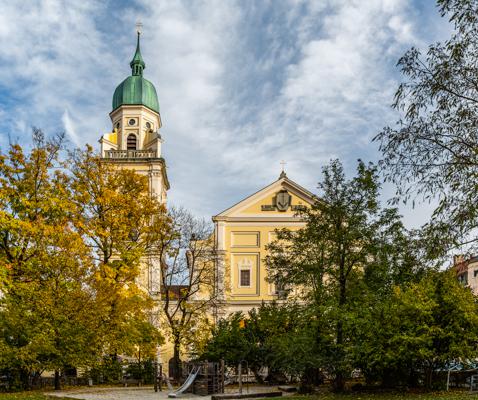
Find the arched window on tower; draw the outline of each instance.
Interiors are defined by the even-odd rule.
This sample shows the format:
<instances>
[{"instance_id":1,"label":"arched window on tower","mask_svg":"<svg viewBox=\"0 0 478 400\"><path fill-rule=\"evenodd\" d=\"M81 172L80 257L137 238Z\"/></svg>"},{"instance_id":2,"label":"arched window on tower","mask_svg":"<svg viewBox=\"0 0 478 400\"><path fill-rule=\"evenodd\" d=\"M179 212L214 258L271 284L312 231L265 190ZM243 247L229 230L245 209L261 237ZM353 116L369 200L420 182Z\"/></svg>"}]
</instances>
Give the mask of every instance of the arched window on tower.
<instances>
[{"instance_id":1,"label":"arched window on tower","mask_svg":"<svg viewBox=\"0 0 478 400\"><path fill-rule=\"evenodd\" d=\"M137 139L136 135L132 134L129 134L127 138L127 150L136 150L137 148Z\"/></svg>"}]
</instances>

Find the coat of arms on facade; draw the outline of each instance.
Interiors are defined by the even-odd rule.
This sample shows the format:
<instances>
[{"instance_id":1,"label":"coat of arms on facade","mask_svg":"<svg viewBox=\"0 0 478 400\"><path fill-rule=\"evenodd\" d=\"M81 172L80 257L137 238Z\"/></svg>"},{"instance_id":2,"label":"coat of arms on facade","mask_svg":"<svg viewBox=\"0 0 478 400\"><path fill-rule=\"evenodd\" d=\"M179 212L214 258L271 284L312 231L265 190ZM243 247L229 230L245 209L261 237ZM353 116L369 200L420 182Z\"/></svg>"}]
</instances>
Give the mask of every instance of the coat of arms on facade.
<instances>
[{"instance_id":1,"label":"coat of arms on facade","mask_svg":"<svg viewBox=\"0 0 478 400\"><path fill-rule=\"evenodd\" d=\"M288 191L284 189L278 192L275 197L272 205L262 205L261 207L262 211L275 211L275 210L283 212L287 211L291 205L292 196L288 193Z\"/></svg>"},{"instance_id":2,"label":"coat of arms on facade","mask_svg":"<svg viewBox=\"0 0 478 400\"><path fill-rule=\"evenodd\" d=\"M291 195L286 191L288 190L281 190L281 191L277 193L275 200L275 205L278 211L282 211L283 212L287 211L291 204Z\"/></svg>"}]
</instances>

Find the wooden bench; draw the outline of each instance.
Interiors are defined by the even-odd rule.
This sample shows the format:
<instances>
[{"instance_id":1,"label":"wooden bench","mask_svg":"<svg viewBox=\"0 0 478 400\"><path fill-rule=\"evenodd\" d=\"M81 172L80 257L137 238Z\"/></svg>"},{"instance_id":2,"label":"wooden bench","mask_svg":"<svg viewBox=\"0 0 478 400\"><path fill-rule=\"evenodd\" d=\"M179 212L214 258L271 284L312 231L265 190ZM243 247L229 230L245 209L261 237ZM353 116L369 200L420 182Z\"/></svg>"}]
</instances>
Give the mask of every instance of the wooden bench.
<instances>
[{"instance_id":1,"label":"wooden bench","mask_svg":"<svg viewBox=\"0 0 478 400\"><path fill-rule=\"evenodd\" d=\"M131 385L142 386L144 382L143 383L143 379L127 378L123 378L122 382L124 387L128 387L128 385Z\"/></svg>"}]
</instances>

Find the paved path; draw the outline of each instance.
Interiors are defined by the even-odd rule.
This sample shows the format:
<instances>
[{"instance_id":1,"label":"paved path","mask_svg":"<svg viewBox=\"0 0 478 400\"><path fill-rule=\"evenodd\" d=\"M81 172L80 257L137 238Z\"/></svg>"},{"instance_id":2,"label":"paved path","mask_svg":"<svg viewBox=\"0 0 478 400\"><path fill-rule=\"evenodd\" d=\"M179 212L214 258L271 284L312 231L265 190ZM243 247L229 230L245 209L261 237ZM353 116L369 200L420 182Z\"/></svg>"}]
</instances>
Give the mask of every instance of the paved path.
<instances>
[{"instance_id":1,"label":"paved path","mask_svg":"<svg viewBox=\"0 0 478 400\"><path fill-rule=\"evenodd\" d=\"M92 400L163 400L168 399L168 391L154 392L153 387L130 388L132 387L123 388L117 387L119 388L88 388L59 391L45 393L45 394L58 397L65 397L73 399ZM180 398L185 400L190 399L198 399L210 400L211 396L198 396L191 394L185 394Z\"/></svg>"},{"instance_id":2,"label":"paved path","mask_svg":"<svg viewBox=\"0 0 478 400\"><path fill-rule=\"evenodd\" d=\"M160 392L154 392L153 386L146 386L144 387L129 387L125 388L119 387L85 388L51 392L45 394L58 397L65 397L73 399L90 400L164 400L168 399L168 390ZM278 387L270 386L251 386L249 389L245 384L242 392L246 393L249 391L254 393L258 392L275 391ZM212 396L198 396L190 393L186 393L180 396L180 400L210 400ZM237 387L227 387L225 392L237 392Z\"/></svg>"}]
</instances>

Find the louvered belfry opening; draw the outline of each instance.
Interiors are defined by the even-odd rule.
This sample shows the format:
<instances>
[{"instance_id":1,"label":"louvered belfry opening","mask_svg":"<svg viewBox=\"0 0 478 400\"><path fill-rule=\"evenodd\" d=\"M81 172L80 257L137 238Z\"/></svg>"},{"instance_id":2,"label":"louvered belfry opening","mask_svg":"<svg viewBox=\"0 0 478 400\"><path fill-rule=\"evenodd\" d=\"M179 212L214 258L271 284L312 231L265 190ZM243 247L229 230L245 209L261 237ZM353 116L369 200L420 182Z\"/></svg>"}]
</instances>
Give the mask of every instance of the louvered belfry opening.
<instances>
[{"instance_id":1,"label":"louvered belfry opening","mask_svg":"<svg viewBox=\"0 0 478 400\"><path fill-rule=\"evenodd\" d=\"M127 150L136 150L137 148L137 140L136 135L132 134L129 134L127 138Z\"/></svg>"}]
</instances>

